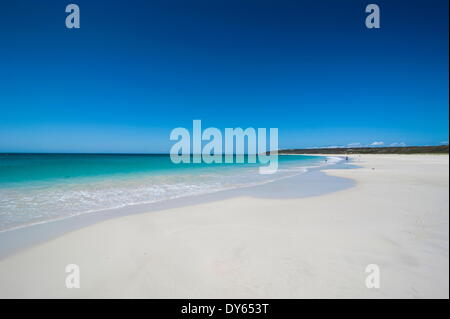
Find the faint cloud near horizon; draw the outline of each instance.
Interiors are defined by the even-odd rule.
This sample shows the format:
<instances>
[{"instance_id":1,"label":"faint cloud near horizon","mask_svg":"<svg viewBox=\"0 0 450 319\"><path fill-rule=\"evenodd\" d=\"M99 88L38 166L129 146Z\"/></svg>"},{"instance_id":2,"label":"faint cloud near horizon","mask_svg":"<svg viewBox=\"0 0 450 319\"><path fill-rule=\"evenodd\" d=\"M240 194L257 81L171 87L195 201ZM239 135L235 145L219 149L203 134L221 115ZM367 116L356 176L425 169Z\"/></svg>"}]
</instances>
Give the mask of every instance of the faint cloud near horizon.
<instances>
[{"instance_id":1,"label":"faint cloud near horizon","mask_svg":"<svg viewBox=\"0 0 450 319\"><path fill-rule=\"evenodd\" d=\"M353 143L351 143L347 144L347 147L360 147L362 146L361 143L357 142Z\"/></svg>"},{"instance_id":2,"label":"faint cloud near horizon","mask_svg":"<svg viewBox=\"0 0 450 319\"><path fill-rule=\"evenodd\" d=\"M395 147L403 147L407 146L407 144L403 142L397 143L396 141L395 143L391 143L390 146Z\"/></svg>"},{"instance_id":3,"label":"faint cloud near horizon","mask_svg":"<svg viewBox=\"0 0 450 319\"><path fill-rule=\"evenodd\" d=\"M374 141L374 142L369 145L372 146L380 146L384 145L384 142L382 141Z\"/></svg>"}]
</instances>

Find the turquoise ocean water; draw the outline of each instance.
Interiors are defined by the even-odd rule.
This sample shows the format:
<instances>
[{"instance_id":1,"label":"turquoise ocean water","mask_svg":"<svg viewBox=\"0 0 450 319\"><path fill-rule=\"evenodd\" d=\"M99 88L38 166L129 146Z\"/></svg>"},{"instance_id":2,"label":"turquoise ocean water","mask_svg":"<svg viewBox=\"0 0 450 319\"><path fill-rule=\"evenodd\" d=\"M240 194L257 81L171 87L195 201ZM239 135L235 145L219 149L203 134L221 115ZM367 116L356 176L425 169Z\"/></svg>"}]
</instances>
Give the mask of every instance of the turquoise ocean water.
<instances>
[{"instance_id":1,"label":"turquoise ocean water","mask_svg":"<svg viewBox=\"0 0 450 319\"><path fill-rule=\"evenodd\" d=\"M78 154L0 154L0 231L11 229L91 212L137 204L152 203L187 196L197 195L229 189L261 184L303 173L309 168L326 164L322 156L278 156L279 168L277 173L269 175L262 175L258 173L259 164L173 164L168 155Z\"/></svg>"}]
</instances>

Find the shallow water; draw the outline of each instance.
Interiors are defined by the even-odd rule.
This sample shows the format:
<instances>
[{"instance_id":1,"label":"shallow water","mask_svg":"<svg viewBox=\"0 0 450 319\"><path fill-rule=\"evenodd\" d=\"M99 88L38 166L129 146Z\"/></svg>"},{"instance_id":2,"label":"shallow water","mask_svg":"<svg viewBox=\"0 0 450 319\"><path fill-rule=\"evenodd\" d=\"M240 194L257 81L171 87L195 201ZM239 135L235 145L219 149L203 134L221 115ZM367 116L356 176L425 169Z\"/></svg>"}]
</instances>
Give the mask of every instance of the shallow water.
<instances>
[{"instance_id":1,"label":"shallow water","mask_svg":"<svg viewBox=\"0 0 450 319\"><path fill-rule=\"evenodd\" d=\"M205 194L218 191L262 184L306 172L309 168L324 165L324 157L316 156L279 156L279 169L275 174L265 175L258 174L259 164L173 164L168 155L127 155L105 154L0 154L0 231L6 230L92 212L139 204L151 203L189 196Z\"/></svg>"}]
</instances>

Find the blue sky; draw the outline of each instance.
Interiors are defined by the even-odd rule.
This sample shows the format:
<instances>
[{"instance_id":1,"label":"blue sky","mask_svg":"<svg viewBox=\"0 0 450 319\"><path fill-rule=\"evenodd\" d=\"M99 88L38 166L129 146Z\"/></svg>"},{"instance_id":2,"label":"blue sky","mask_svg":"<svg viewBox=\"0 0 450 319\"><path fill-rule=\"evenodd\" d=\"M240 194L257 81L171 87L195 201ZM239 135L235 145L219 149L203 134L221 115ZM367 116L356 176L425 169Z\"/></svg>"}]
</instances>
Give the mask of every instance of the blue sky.
<instances>
[{"instance_id":1,"label":"blue sky","mask_svg":"<svg viewBox=\"0 0 450 319\"><path fill-rule=\"evenodd\" d=\"M65 28L65 7L70 1L17 1L0 5L0 152L167 152L173 143L168 137L174 127L191 127L193 119L201 119L204 127L278 127L280 148L335 146L380 144L433 145L448 141L448 1L360 1L242 0L74 1L81 9L81 29ZM381 29L366 29L364 6L375 2L381 7Z\"/></svg>"}]
</instances>

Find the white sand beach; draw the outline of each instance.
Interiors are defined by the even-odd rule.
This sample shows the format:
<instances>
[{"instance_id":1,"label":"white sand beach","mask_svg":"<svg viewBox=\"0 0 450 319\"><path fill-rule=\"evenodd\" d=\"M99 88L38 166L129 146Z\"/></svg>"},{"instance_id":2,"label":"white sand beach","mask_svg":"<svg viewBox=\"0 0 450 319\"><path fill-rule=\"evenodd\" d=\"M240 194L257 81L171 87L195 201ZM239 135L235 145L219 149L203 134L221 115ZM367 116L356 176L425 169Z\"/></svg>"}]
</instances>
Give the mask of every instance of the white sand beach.
<instances>
[{"instance_id":1,"label":"white sand beach","mask_svg":"<svg viewBox=\"0 0 450 319\"><path fill-rule=\"evenodd\" d=\"M24 250L0 260L0 298L108 298L112 297L123 298L449 298L449 155L350 155L359 169L326 169L326 174L355 180L357 186L323 195L300 198L265 198L245 196L111 219L71 232ZM80 269L80 288L66 289L66 264L77 264ZM366 266L370 264L377 264L380 270L380 288L366 288Z\"/></svg>"}]
</instances>

